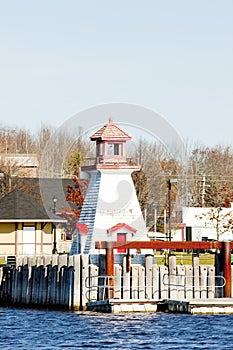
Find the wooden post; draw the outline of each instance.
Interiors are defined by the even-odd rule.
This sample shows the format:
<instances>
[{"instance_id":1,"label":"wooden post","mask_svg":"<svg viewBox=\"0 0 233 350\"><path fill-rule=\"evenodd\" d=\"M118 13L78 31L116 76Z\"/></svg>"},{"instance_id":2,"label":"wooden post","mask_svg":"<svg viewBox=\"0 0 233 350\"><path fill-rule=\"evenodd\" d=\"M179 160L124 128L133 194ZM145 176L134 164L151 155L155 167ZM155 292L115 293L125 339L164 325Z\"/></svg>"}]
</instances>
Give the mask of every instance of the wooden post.
<instances>
[{"instance_id":1,"label":"wooden post","mask_svg":"<svg viewBox=\"0 0 233 350\"><path fill-rule=\"evenodd\" d=\"M200 269L199 262L199 256L195 255L193 255L193 265L194 283L194 299L200 299L200 278L199 267Z\"/></svg>"},{"instance_id":2,"label":"wooden post","mask_svg":"<svg viewBox=\"0 0 233 350\"><path fill-rule=\"evenodd\" d=\"M42 265L38 267L39 277L38 275L39 279L39 284L38 289L39 287L38 299L38 303L39 305L43 305L44 306L43 302L44 298L45 282L45 267Z\"/></svg>"},{"instance_id":3,"label":"wooden post","mask_svg":"<svg viewBox=\"0 0 233 350\"><path fill-rule=\"evenodd\" d=\"M131 250L127 249L126 262L126 272L130 272L130 251Z\"/></svg>"},{"instance_id":4,"label":"wooden post","mask_svg":"<svg viewBox=\"0 0 233 350\"><path fill-rule=\"evenodd\" d=\"M231 242L223 242L223 273L225 280L224 293L224 297L229 298L231 298Z\"/></svg>"},{"instance_id":5,"label":"wooden post","mask_svg":"<svg viewBox=\"0 0 233 350\"><path fill-rule=\"evenodd\" d=\"M17 274L18 272L16 267L14 267L12 271L12 301L13 305L16 304L17 300ZM3 274L4 276L4 271ZM3 281L2 284L3 286ZM2 269L4 269L3 267Z\"/></svg>"},{"instance_id":6,"label":"wooden post","mask_svg":"<svg viewBox=\"0 0 233 350\"><path fill-rule=\"evenodd\" d=\"M23 267L21 266L19 266L17 270L17 295L16 300L18 305L20 305L22 300L21 299L22 282L22 271Z\"/></svg>"},{"instance_id":7,"label":"wooden post","mask_svg":"<svg viewBox=\"0 0 233 350\"><path fill-rule=\"evenodd\" d=\"M115 264L114 269L114 287L114 298L121 299L122 299L122 269L121 265L117 264Z\"/></svg>"},{"instance_id":8,"label":"wooden post","mask_svg":"<svg viewBox=\"0 0 233 350\"><path fill-rule=\"evenodd\" d=\"M222 249L221 251L217 251L215 254L215 276L216 274L215 283L216 286L215 291L215 297L218 298L222 298L223 296L224 291L223 288L223 279L222 281L223 273L223 268L222 253Z\"/></svg>"},{"instance_id":9,"label":"wooden post","mask_svg":"<svg viewBox=\"0 0 233 350\"><path fill-rule=\"evenodd\" d=\"M137 265L132 265L132 272L131 291L131 299L138 299L139 295L139 266Z\"/></svg>"},{"instance_id":10,"label":"wooden post","mask_svg":"<svg viewBox=\"0 0 233 350\"><path fill-rule=\"evenodd\" d=\"M81 265L81 256L79 255L74 255L73 258L73 265L74 269L73 280L73 285L71 289L71 303L70 307L75 311L77 311L81 309Z\"/></svg>"},{"instance_id":11,"label":"wooden post","mask_svg":"<svg viewBox=\"0 0 233 350\"><path fill-rule=\"evenodd\" d=\"M176 267L176 256L174 255L170 255L169 258L169 274L168 278L169 288L169 295L170 299L177 300L177 284Z\"/></svg>"},{"instance_id":12,"label":"wooden post","mask_svg":"<svg viewBox=\"0 0 233 350\"><path fill-rule=\"evenodd\" d=\"M82 311L86 311L87 307L86 303L90 301L90 288L89 267L89 255L87 254L82 254L81 257L81 292L82 290L81 299L81 307Z\"/></svg>"},{"instance_id":13,"label":"wooden post","mask_svg":"<svg viewBox=\"0 0 233 350\"><path fill-rule=\"evenodd\" d=\"M164 265L160 266L160 276L159 274L160 280L160 298L163 299L168 299L168 288L169 284L168 267L166 266L162 266Z\"/></svg>"},{"instance_id":14,"label":"wooden post","mask_svg":"<svg viewBox=\"0 0 233 350\"><path fill-rule=\"evenodd\" d=\"M187 265L185 267L185 298L189 300L189 299L193 299L194 295L193 278L193 266Z\"/></svg>"},{"instance_id":15,"label":"wooden post","mask_svg":"<svg viewBox=\"0 0 233 350\"><path fill-rule=\"evenodd\" d=\"M47 306L47 299L49 290L48 287L48 267L46 264L44 267L44 280L43 285L44 287L42 295L43 295L42 298L42 304L45 306Z\"/></svg>"},{"instance_id":16,"label":"wooden post","mask_svg":"<svg viewBox=\"0 0 233 350\"><path fill-rule=\"evenodd\" d=\"M138 269L138 298L141 299L145 299L146 288L145 287L145 267L140 265Z\"/></svg>"},{"instance_id":17,"label":"wooden post","mask_svg":"<svg viewBox=\"0 0 233 350\"><path fill-rule=\"evenodd\" d=\"M63 255L58 255L58 260L57 262L58 266L58 270L62 269L61 268L61 267L69 265L68 264L68 259L67 254L61 254Z\"/></svg>"},{"instance_id":18,"label":"wooden post","mask_svg":"<svg viewBox=\"0 0 233 350\"><path fill-rule=\"evenodd\" d=\"M160 297L160 273L159 266L157 265L152 265L152 299L158 300Z\"/></svg>"},{"instance_id":19,"label":"wooden post","mask_svg":"<svg viewBox=\"0 0 233 350\"><path fill-rule=\"evenodd\" d=\"M21 296L21 301L24 306L27 302L28 283L28 265L23 265L22 268L21 277L22 277Z\"/></svg>"},{"instance_id":20,"label":"wooden post","mask_svg":"<svg viewBox=\"0 0 233 350\"><path fill-rule=\"evenodd\" d=\"M185 266L180 265L178 266L177 267L177 299L182 301L184 298L185 277Z\"/></svg>"},{"instance_id":21,"label":"wooden post","mask_svg":"<svg viewBox=\"0 0 233 350\"><path fill-rule=\"evenodd\" d=\"M231 273L233 277L233 265L231 265ZM231 287L233 291L233 279L231 282Z\"/></svg>"},{"instance_id":22,"label":"wooden post","mask_svg":"<svg viewBox=\"0 0 233 350\"><path fill-rule=\"evenodd\" d=\"M90 286L90 290L89 297L90 301L97 301L98 299L98 284L99 268L97 265L91 264L89 266L89 278L90 278L89 282Z\"/></svg>"},{"instance_id":23,"label":"wooden post","mask_svg":"<svg viewBox=\"0 0 233 350\"><path fill-rule=\"evenodd\" d=\"M57 277L58 269L57 265L53 265L55 266L52 266L51 273L51 305L56 305L57 301Z\"/></svg>"},{"instance_id":24,"label":"wooden post","mask_svg":"<svg viewBox=\"0 0 233 350\"><path fill-rule=\"evenodd\" d=\"M112 299L113 299L114 295L114 278L113 280L114 274L114 252L112 246L112 242L108 241L110 242L107 242L106 255L106 274L108 277L107 283L109 288L107 288L107 298Z\"/></svg>"},{"instance_id":25,"label":"wooden post","mask_svg":"<svg viewBox=\"0 0 233 350\"><path fill-rule=\"evenodd\" d=\"M47 282L47 291L46 304L49 308L51 304L52 306L52 265L47 265L46 269L47 274L46 278Z\"/></svg>"},{"instance_id":26,"label":"wooden post","mask_svg":"<svg viewBox=\"0 0 233 350\"><path fill-rule=\"evenodd\" d=\"M200 270L199 268L200 274L200 298L202 299L206 299L207 297L207 267L205 266L200 266Z\"/></svg>"},{"instance_id":27,"label":"wooden post","mask_svg":"<svg viewBox=\"0 0 233 350\"><path fill-rule=\"evenodd\" d=\"M106 255L102 254L100 254L99 259L99 274L100 276L98 286L98 300L104 300L105 296L105 288L106 270Z\"/></svg>"},{"instance_id":28,"label":"wooden post","mask_svg":"<svg viewBox=\"0 0 233 350\"><path fill-rule=\"evenodd\" d=\"M210 298L214 298L215 296L215 268L211 266L212 267L208 267L208 274L207 283L208 287L207 290L208 294L207 297Z\"/></svg>"},{"instance_id":29,"label":"wooden post","mask_svg":"<svg viewBox=\"0 0 233 350\"><path fill-rule=\"evenodd\" d=\"M65 270L66 266L62 265L64 266L59 267L58 273L59 277L58 286L58 291L57 296L58 296L57 300L57 304L61 307L65 306L64 305L65 289Z\"/></svg>"},{"instance_id":30,"label":"wooden post","mask_svg":"<svg viewBox=\"0 0 233 350\"><path fill-rule=\"evenodd\" d=\"M148 255L147 257L146 255L146 282L145 280L146 286L146 293L145 297L148 299L152 299L152 271L153 257L152 255Z\"/></svg>"},{"instance_id":31,"label":"wooden post","mask_svg":"<svg viewBox=\"0 0 233 350\"><path fill-rule=\"evenodd\" d=\"M122 280L123 288L123 299L130 299L130 267L128 272L128 258L126 255L123 259L123 276Z\"/></svg>"}]
</instances>

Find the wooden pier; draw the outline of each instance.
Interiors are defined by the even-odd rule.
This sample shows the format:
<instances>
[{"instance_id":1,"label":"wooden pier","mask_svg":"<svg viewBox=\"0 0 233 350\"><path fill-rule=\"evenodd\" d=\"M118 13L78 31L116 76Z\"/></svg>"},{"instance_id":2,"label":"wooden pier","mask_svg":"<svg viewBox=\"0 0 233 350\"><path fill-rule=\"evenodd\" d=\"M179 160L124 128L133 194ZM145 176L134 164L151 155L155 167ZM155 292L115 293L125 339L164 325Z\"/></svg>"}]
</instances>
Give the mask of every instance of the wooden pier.
<instances>
[{"instance_id":1,"label":"wooden pier","mask_svg":"<svg viewBox=\"0 0 233 350\"><path fill-rule=\"evenodd\" d=\"M233 306L232 291L232 276L231 255L232 243L228 242L162 242L127 242L122 245L127 249L127 254L114 254L114 249L119 248L119 242L102 242L95 244L102 249L106 249L106 254L85 254L70 256L66 254L62 255L40 256L23 256L17 257L15 266L0 267L0 306L7 306L41 308L52 309L109 312L159 312L214 313L232 313ZM195 251L191 253L192 265L177 265L176 256L170 248L189 249L216 249L216 264L201 265L199 257ZM129 250L139 246L143 249L161 249L170 249L166 265L156 265L155 254L129 254Z\"/></svg>"},{"instance_id":2,"label":"wooden pier","mask_svg":"<svg viewBox=\"0 0 233 350\"><path fill-rule=\"evenodd\" d=\"M96 301L87 302L87 309L92 311L117 313L122 312L164 312L198 314L220 314L224 313L233 314L232 281L231 251L233 247L232 242L170 242L152 241L150 242L129 242L124 244L124 248L128 249L170 249L168 250L181 249L210 250L212 249L221 250L222 272L220 276L216 276L216 271L220 267L199 266L199 259L193 258L193 267L176 266L176 260L175 256L170 255L168 268L158 272L160 275L157 286L160 291L155 296L167 296L167 299L153 299L152 296L156 288L153 284L153 279L154 273L148 278L145 287L147 299L140 298L134 299L119 299L113 298L119 288L116 284L118 271L114 265L114 249L122 247L122 243L116 242L97 242L96 247L100 249L106 249L106 272L109 276L113 276L108 283L108 288L107 299ZM220 283L215 284L217 278L222 279L223 283L219 289ZM133 279L138 278L140 273L139 269ZM126 257L128 271L130 271L129 261ZM217 297L220 289L221 298ZM149 271L153 271L152 266ZM147 271L147 276L151 274ZM135 290L139 293L139 288ZM152 286L150 284L152 277Z\"/></svg>"}]
</instances>

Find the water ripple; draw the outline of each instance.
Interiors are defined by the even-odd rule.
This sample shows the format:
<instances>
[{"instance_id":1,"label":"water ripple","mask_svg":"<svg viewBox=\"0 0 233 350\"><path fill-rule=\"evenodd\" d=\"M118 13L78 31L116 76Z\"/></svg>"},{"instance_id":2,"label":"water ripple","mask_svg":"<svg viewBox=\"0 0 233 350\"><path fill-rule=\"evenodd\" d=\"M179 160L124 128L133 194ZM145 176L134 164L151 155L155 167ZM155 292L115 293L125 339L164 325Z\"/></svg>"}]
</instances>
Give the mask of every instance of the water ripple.
<instances>
[{"instance_id":1,"label":"water ripple","mask_svg":"<svg viewBox=\"0 0 233 350\"><path fill-rule=\"evenodd\" d=\"M152 313L106 314L88 313L71 313L5 308L0 308L0 323L1 327L0 340L0 350L14 350L21 349L26 350L33 349L37 350L68 349L136 349L180 349L216 349L220 350L232 348L233 336L231 329L233 322L233 315L180 315L176 314Z\"/></svg>"}]
</instances>

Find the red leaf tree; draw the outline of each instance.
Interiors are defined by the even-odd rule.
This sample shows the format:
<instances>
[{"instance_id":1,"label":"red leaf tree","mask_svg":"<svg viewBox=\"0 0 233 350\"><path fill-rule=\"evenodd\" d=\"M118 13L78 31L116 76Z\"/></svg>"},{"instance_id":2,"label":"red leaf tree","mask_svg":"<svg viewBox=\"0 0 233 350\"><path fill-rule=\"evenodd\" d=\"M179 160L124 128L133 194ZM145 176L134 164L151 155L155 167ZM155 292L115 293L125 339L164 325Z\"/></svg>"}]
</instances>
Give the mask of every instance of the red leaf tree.
<instances>
[{"instance_id":1,"label":"red leaf tree","mask_svg":"<svg viewBox=\"0 0 233 350\"><path fill-rule=\"evenodd\" d=\"M88 180L84 179L80 179L76 176L72 178L73 184L71 185L67 185L67 190L66 201L70 203L68 208L63 207L62 210L61 216L66 219L72 228L74 228L74 226L77 222L80 216L81 211L84 200L84 199L88 184Z\"/></svg>"}]
</instances>

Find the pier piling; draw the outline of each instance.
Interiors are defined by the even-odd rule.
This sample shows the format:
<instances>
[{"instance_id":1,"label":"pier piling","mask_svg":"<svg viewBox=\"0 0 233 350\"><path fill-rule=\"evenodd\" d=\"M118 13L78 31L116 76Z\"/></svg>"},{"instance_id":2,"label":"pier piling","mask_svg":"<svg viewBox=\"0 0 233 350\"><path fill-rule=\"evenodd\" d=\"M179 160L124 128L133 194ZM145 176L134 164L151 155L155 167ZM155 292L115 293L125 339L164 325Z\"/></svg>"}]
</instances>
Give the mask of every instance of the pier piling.
<instances>
[{"instance_id":1,"label":"pier piling","mask_svg":"<svg viewBox=\"0 0 233 350\"><path fill-rule=\"evenodd\" d=\"M222 251L223 255L223 273L225 280L224 292L224 296L227 298L231 298L232 294L231 289L231 242L226 242L228 241L224 242L223 243L223 247Z\"/></svg>"}]
</instances>

